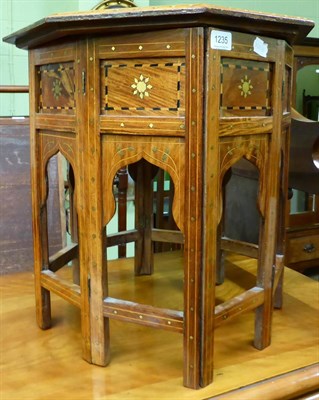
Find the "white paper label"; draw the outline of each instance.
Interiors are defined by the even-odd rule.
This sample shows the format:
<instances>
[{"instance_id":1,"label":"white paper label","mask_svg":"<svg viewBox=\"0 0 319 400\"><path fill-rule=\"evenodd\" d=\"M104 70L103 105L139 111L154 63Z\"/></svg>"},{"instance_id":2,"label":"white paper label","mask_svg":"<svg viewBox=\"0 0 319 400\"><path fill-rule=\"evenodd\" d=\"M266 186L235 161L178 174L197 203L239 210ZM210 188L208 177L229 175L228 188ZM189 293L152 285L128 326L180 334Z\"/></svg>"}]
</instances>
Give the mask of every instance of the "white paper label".
<instances>
[{"instance_id":1,"label":"white paper label","mask_svg":"<svg viewBox=\"0 0 319 400\"><path fill-rule=\"evenodd\" d=\"M225 50L231 50L232 48L232 36L231 32L222 31L216 30L212 30L211 33L211 47L212 49Z\"/></svg>"},{"instance_id":2,"label":"white paper label","mask_svg":"<svg viewBox=\"0 0 319 400\"><path fill-rule=\"evenodd\" d=\"M257 37L256 38L254 41L253 46L254 52L261 56L262 57L267 57L268 51L268 44L266 43L261 39Z\"/></svg>"}]
</instances>

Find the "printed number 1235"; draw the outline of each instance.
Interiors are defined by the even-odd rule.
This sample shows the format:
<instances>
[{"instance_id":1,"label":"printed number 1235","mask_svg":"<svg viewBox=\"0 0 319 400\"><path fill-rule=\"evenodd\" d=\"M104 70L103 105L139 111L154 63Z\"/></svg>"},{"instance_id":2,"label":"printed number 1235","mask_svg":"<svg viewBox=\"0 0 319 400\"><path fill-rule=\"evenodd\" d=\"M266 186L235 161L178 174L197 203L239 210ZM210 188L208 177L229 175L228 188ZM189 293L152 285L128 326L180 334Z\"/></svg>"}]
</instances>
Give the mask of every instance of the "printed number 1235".
<instances>
[{"instance_id":1,"label":"printed number 1235","mask_svg":"<svg viewBox=\"0 0 319 400\"><path fill-rule=\"evenodd\" d=\"M226 32L222 31L212 30L211 33L211 48L213 49L226 50L231 50L232 46L232 36L231 32Z\"/></svg>"}]
</instances>

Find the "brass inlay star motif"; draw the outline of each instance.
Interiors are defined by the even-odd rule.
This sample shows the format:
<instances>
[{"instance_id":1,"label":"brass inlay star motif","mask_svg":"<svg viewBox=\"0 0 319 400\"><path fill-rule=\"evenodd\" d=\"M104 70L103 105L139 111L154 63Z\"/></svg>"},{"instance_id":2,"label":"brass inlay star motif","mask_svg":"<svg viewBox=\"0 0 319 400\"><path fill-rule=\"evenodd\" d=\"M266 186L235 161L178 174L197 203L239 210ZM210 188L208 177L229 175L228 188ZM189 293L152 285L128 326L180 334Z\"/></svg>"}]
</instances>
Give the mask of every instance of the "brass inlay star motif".
<instances>
[{"instance_id":1,"label":"brass inlay star motif","mask_svg":"<svg viewBox=\"0 0 319 400\"><path fill-rule=\"evenodd\" d=\"M249 77L246 74L244 78L245 79L241 79L241 83L238 87L241 91L241 97L242 95L245 99L248 95L251 95L251 89L253 89L253 87L251 84L251 80L247 78Z\"/></svg>"},{"instance_id":2,"label":"brass inlay star motif","mask_svg":"<svg viewBox=\"0 0 319 400\"><path fill-rule=\"evenodd\" d=\"M61 81L57 79L55 81L54 79L52 90L53 94L56 100L57 99L61 96L62 89L61 85Z\"/></svg>"},{"instance_id":3,"label":"brass inlay star motif","mask_svg":"<svg viewBox=\"0 0 319 400\"><path fill-rule=\"evenodd\" d=\"M134 83L130 86L134 89L133 94L133 95L137 95L142 99L144 99L144 97L149 97L149 93L148 90L152 89L152 85L150 84L149 83L150 78L146 77L145 77L141 74L139 78L140 79L134 78Z\"/></svg>"}]
</instances>

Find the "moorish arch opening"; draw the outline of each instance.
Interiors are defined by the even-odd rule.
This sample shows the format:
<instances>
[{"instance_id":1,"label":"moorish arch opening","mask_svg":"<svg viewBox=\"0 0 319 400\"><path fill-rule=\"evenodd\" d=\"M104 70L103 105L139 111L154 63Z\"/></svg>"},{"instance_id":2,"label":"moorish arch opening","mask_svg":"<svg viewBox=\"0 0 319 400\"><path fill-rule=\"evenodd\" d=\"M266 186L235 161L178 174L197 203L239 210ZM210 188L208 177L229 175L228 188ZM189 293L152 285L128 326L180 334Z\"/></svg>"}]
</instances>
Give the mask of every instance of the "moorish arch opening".
<instances>
[{"instance_id":1,"label":"moorish arch opening","mask_svg":"<svg viewBox=\"0 0 319 400\"><path fill-rule=\"evenodd\" d=\"M142 158L136 162L125 166L118 170L113 180L113 193L115 201L115 211L113 216L106 226L106 240L109 282L120 278L126 283L125 295L121 290L121 285L109 285L110 296L130 301L146 303L156 307L171 308L176 309L176 297L174 303L168 298L161 295L169 281L171 285L176 286L176 290L180 295L178 303L179 309L183 309L183 261L182 248L183 236L176 223L173 212L174 194L174 185L173 180L168 172Z\"/></svg>"},{"instance_id":2,"label":"moorish arch opening","mask_svg":"<svg viewBox=\"0 0 319 400\"><path fill-rule=\"evenodd\" d=\"M49 269L54 272L58 271L63 267L67 265L73 267L73 278L74 283L79 283L79 267L77 258L78 228L77 216L75 200L75 178L73 169L71 164L63 154L59 151L48 160L46 167L46 199L45 203L46 209L47 240L49 255Z\"/></svg>"},{"instance_id":3,"label":"moorish arch opening","mask_svg":"<svg viewBox=\"0 0 319 400\"><path fill-rule=\"evenodd\" d=\"M219 228L221 240L221 261L217 271L217 284L223 283L226 274L227 277L227 266L225 269L225 256L233 251L236 253L254 258L258 258L258 250L260 235L260 228L262 221L261 214L259 208L259 192L260 174L258 169L254 164L243 157L233 164L223 177L223 212ZM247 287L254 285L253 278L249 283L247 279Z\"/></svg>"},{"instance_id":4,"label":"moorish arch opening","mask_svg":"<svg viewBox=\"0 0 319 400\"><path fill-rule=\"evenodd\" d=\"M154 179L153 187L154 195L153 201L154 219L154 228L159 229L179 231L179 229L175 221L173 213L173 204L175 189L174 183L169 174L169 173L160 168ZM154 242L154 251L157 253L168 251L173 251L181 249L182 245L177 243L169 242Z\"/></svg>"},{"instance_id":5,"label":"moorish arch opening","mask_svg":"<svg viewBox=\"0 0 319 400\"><path fill-rule=\"evenodd\" d=\"M259 231L260 213L258 209L259 177L259 172L256 166L245 158L242 158L233 165L228 173L229 175L224 177L224 231L227 236L237 240L257 244L259 240Z\"/></svg>"}]
</instances>

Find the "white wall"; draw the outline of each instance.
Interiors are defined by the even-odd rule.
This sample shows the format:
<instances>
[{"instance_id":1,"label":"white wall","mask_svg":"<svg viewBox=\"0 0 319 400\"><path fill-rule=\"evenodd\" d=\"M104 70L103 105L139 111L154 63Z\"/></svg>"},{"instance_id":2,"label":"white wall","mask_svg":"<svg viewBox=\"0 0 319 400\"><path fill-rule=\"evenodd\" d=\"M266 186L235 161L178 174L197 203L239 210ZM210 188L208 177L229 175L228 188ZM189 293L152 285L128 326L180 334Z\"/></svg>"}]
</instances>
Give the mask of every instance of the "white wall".
<instances>
[{"instance_id":1,"label":"white wall","mask_svg":"<svg viewBox=\"0 0 319 400\"><path fill-rule=\"evenodd\" d=\"M1 38L0 47L0 85L28 85L28 67L27 52L19 49L14 46L2 42L2 38L44 17L49 14L60 12L71 11L78 8L78 0L70 0L66 1L62 0L47 1L39 0L0 0L0 34ZM28 94L0 94L0 116L23 115L28 115Z\"/></svg>"},{"instance_id":2,"label":"white wall","mask_svg":"<svg viewBox=\"0 0 319 400\"><path fill-rule=\"evenodd\" d=\"M96 0L1 0L0 3L0 35L1 39L0 46L0 85L28 85L28 60L27 51L19 49L12 45L2 42L2 38L41 19L46 16L55 13L60 13L72 11L79 11L90 10L100 2ZM28 115L29 111L28 98L28 94L0 94L0 116ZM139 6L149 6L149 0L136 0L135 3Z\"/></svg>"}]
</instances>

